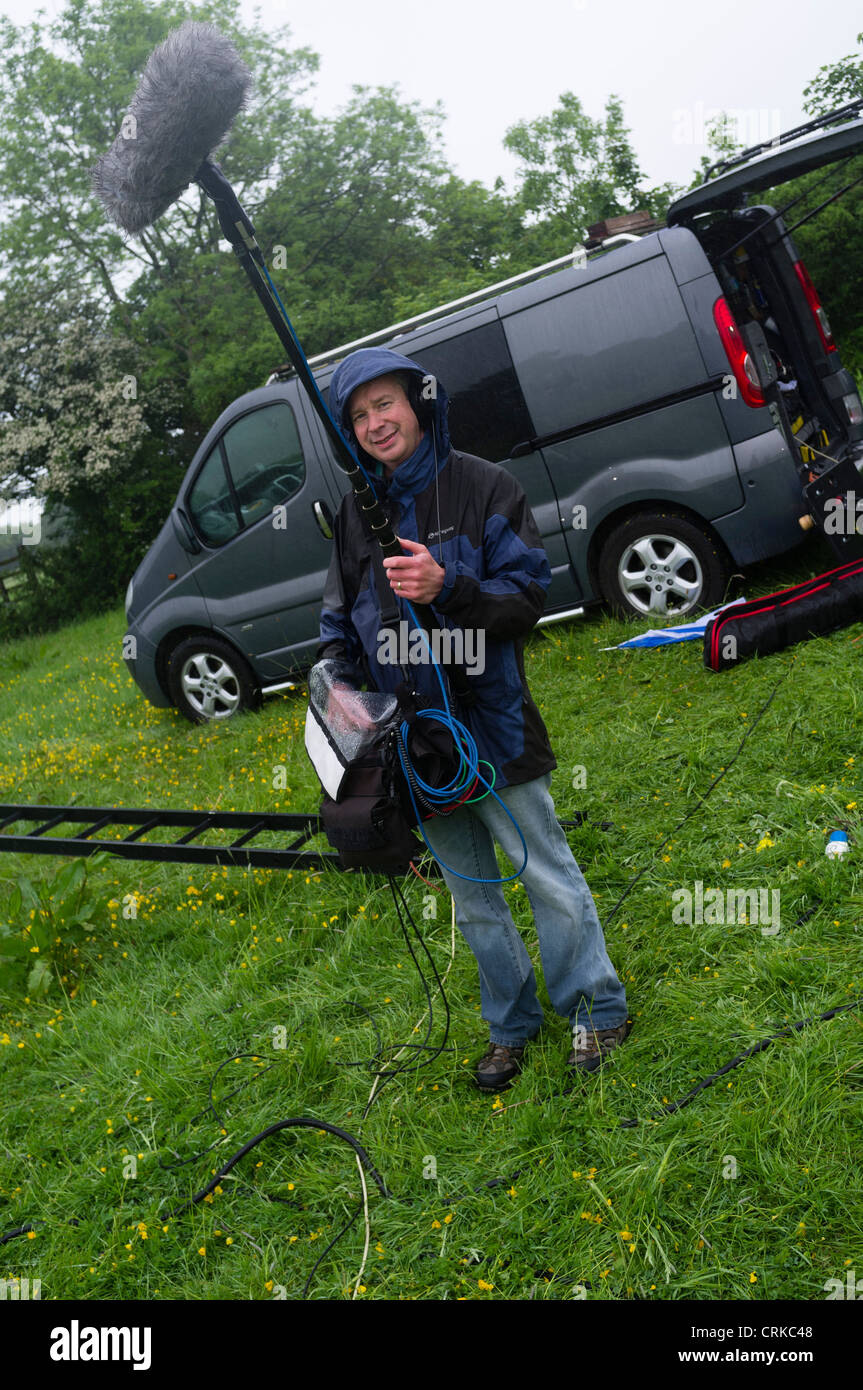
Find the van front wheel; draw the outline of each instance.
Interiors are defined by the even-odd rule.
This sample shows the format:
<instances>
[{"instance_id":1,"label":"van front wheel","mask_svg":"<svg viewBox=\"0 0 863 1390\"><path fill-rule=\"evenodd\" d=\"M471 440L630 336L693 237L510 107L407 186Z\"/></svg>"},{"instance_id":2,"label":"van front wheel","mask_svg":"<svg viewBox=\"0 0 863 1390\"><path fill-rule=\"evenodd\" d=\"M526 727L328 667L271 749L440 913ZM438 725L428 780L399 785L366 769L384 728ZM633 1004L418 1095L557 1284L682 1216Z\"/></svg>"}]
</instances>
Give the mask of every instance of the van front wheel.
<instances>
[{"instance_id":1,"label":"van front wheel","mask_svg":"<svg viewBox=\"0 0 863 1390\"><path fill-rule=\"evenodd\" d=\"M712 609L723 601L730 572L729 558L717 541L685 517L678 514L659 512L632 515L610 534L600 554L598 570L599 584L603 599L621 617L682 618L701 608Z\"/></svg>"},{"instance_id":2,"label":"van front wheel","mask_svg":"<svg viewBox=\"0 0 863 1390\"><path fill-rule=\"evenodd\" d=\"M172 652L168 666L167 679L172 700L182 714L192 722L222 721L243 710L255 708L260 704L260 691L256 686L252 672L245 660L227 643L217 638L203 635L184 639Z\"/></svg>"}]
</instances>

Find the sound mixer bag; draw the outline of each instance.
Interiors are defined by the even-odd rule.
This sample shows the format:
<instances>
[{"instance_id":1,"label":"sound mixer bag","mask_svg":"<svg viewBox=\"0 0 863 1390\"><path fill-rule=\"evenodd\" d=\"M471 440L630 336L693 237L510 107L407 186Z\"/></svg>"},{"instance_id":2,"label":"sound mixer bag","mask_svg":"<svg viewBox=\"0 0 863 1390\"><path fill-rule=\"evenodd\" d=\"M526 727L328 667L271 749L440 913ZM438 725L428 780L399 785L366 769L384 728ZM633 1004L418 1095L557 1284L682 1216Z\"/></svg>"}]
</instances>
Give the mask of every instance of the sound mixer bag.
<instances>
[{"instance_id":1,"label":"sound mixer bag","mask_svg":"<svg viewBox=\"0 0 863 1390\"><path fill-rule=\"evenodd\" d=\"M320 812L328 842L338 851L340 866L384 873L406 873L412 860L423 847L411 830L410 817L406 814L400 790L402 778L395 746L395 732L389 731L378 746L353 762L347 770L338 801L325 795L321 803Z\"/></svg>"},{"instance_id":2,"label":"sound mixer bag","mask_svg":"<svg viewBox=\"0 0 863 1390\"><path fill-rule=\"evenodd\" d=\"M397 750L398 701L395 696L355 689L356 672L339 661L327 660L317 663L309 673L309 704L306 717L305 746L320 780L324 794L319 811L328 841L338 853L340 866L384 873L403 873L422 846L410 830L415 821L406 795Z\"/></svg>"},{"instance_id":3,"label":"sound mixer bag","mask_svg":"<svg viewBox=\"0 0 863 1390\"><path fill-rule=\"evenodd\" d=\"M338 661L326 660L313 667L309 675L309 704L306 721L305 744L325 793L319 810L328 841L338 852L340 866L384 873L404 873L424 846L411 830L419 823L399 756L399 746L411 770L414 798L419 806L432 813L416 781L417 776L430 786L448 786L459 773L460 759L450 730L437 720L417 717L420 706L407 685L402 683L397 696L359 691L347 682L356 676Z\"/></svg>"}]
</instances>

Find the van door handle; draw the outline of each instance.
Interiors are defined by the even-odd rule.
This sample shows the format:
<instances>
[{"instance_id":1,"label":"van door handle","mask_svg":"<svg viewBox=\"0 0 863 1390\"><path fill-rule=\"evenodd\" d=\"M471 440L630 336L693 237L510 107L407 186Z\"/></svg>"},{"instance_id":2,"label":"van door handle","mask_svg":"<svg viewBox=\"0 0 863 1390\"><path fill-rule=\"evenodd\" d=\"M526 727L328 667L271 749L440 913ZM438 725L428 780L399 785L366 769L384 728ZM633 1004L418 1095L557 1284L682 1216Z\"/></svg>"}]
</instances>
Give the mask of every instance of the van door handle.
<instances>
[{"instance_id":1,"label":"van door handle","mask_svg":"<svg viewBox=\"0 0 863 1390\"><path fill-rule=\"evenodd\" d=\"M316 499L312 504L312 509L318 526L325 538L329 540L333 539L333 519L331 511L327 503Z\"/></svg>"}]
</instances>

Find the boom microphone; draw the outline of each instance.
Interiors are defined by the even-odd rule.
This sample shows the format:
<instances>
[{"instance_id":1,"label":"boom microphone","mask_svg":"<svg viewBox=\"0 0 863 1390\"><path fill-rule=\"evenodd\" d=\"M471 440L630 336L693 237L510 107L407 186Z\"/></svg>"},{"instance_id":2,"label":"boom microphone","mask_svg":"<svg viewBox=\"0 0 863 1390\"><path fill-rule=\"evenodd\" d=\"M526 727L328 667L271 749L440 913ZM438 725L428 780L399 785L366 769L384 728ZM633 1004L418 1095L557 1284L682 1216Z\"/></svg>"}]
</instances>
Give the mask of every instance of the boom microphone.
<instances>
[{"instance_id":1,"label":"boom microphone","mask_svg":"<svg viewBox=\"0 0 863 1390\"><path fill-rule=\"evenodd\" d=\"M92 170L92 183L111 221L130 234L138 234L171 207L192 180L198 183L215 203L222 231L234 250L283 345L331 443L338 462L348 476L370 528L386 556L402 557L402 548L364 470L348 446L325 404L271 277L252 224L219 166L208 157L221 142L244 104L252 76L231 42L210 23L187 21L168 35L150 56L114 144ZM473 704L477 696L463 668L453 663L447 667L455 690L465 707ZM427 633L439 625L429 606L415 604L412 611Z\"/></svg>"},{"instance_id":2,"label":"boom microphone","mask_svg":"<svg viewBox=\"0 0 863 1390\"><path fill-rule=\"evenodd\" d=\"M210 23L186 21L152 52L114 144L92 170L92 181L112 223L135 235L155 221L178 199L212 151L221 143L244 104L252 76L231 42Z\"/></svg>"}]
</instances>

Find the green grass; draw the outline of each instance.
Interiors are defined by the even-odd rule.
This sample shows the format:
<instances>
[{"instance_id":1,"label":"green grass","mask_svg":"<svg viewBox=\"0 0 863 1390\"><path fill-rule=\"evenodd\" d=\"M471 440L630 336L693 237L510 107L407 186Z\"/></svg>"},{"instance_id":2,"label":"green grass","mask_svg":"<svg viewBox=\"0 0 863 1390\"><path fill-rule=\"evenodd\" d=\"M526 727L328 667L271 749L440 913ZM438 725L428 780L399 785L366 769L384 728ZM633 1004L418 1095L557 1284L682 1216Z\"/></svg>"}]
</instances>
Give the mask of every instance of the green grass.
<instances>
[{"instance_id":1,"label":"green grass","mask_svg":"<svg viewBox=\"0 0 863 1390\"><path fill-rule=\"evenodd\" d=\"M166 1223L158 1219L208 1182L212 1172L253 1135L285 1116L310 1115L355 1132L388 1183L391 1201L369 1183L370 1242L361 1298L823 1299L825 1281L863 1268L860 1136L863 1018L852 1010L779 1041L671 1115L648 1117L761 1037L863 993L860 848L860 625L718 676L704 669L700 644L649 652L601 652L640 627L596 616L534 633L526 651L527 672L559 758L552 789L561 818L580 810L614 830L586 826L569 836L604 921L636 871L647 868L607 929L608 952L626 983L634 1031L613 1064L564 1095L567 1027L552 1013L517 1085L497 1101L474 1089L471 1065L486 1046L475 965L459 936L453 962L450 899L412 879L404 889L448 986L452 1051L386 1085L363 1120L373 1078L366 1068L335 1065L371 1057L376 1025L386 1045L423 1039L425 999L396 922L385 880L362 876L229 870L106 860L86 863L93 925L57 959L59 973L45 996L0 995L3 1084L0 1232L30 1221L44 1223L0 1250L0 1277L41 1278L43 1299L297 1299L320 1253L361 1199L358 1166L348 1146L318 1131L285 1130L256 1148L222 1183L222 1191ZM121 611L0 650L0 800L312 811L319 792L303 748L304 695L291 692L220 728L198 727L144 702L120 661ZM676 925L671 893L700 879L708 887L780 889L781 931L766 936L755 923ZM310 1297L351 1298L363 1258L362 1219L321 1263ZM0 919L21 930L26 912L9 922L16 878L50 889L60 860L5 854L0 861ZM830 565L830 555L812 550L749 578L745 593L764 592ZM826 833L845 822L858 842L844 862L824 858ZM539 956L522 888L506 888L534 960ZM663 848L663 842L724 767L730 768L709 798ZM732 766L741 738L783 676L771 705ZM442 1037L443 1010L436 1006L433 1042ZM572 787L575 767L586 768L586 787Z\"/></svg>"}]
</instances>

